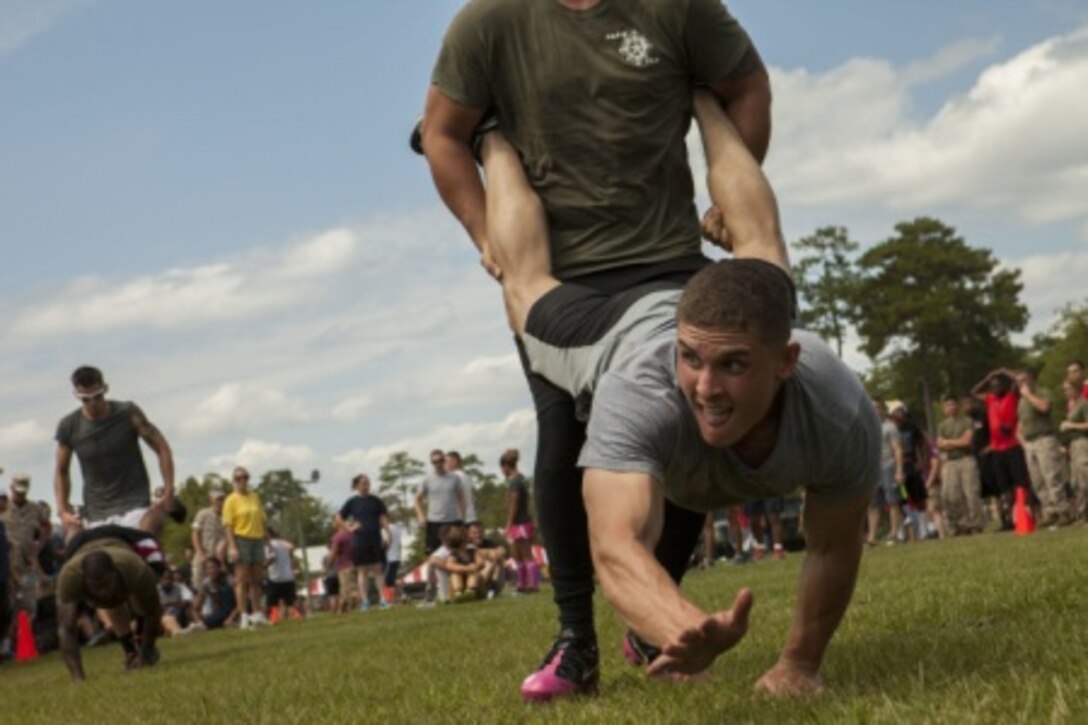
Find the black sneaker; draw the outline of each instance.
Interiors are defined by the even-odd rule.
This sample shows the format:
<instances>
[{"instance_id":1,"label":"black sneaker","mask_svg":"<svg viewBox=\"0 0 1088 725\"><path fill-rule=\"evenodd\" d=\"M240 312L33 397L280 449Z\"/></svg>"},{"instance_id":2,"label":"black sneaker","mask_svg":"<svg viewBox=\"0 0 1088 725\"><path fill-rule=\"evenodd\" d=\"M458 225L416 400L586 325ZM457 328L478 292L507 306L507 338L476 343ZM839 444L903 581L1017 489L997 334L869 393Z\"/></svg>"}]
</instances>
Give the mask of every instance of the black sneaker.
<instances>
[{"instance_id":1,"label":"black sneaker","mask_svg":"<svg viewBox=\"0 0 1088 725\"><path fill-rule=\"evenodd\" d=\"M632 665L637 667L646 666L653 662L661 653L660 649L643 640L632 631L628 630L624 636L623 645L623 650L624 658Z\"/></svg>"},{"instance_id":2,"label":"black sneaker","mask_svg":"<svg viewBox=\"0 0 1088 725\"><path fill-rule=\"evenodd\" d=\"M599 680L599 653L595 639L576 637L570 630L563 630L538 669L527 677L522 684L521 691L524 700L541 702L563 697L597 693Z\"/></svg>"}]
</instances>

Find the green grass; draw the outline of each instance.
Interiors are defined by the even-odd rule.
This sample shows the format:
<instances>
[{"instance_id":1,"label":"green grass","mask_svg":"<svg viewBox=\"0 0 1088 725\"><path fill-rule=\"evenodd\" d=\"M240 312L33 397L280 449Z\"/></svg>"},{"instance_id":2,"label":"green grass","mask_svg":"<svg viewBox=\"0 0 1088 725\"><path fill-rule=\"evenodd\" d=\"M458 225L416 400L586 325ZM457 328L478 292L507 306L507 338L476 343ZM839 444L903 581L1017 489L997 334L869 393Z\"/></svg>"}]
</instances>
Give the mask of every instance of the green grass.
<instances>
[{"instance_id":1,"label":"green grass","mask_svg":"<svg viewBox=\"0 0 1088 725\"><path fill-rule=\"evenodd\" d=\"M742 584L753 587L757 601L749 635L736 650L721 658L702 682L666 683L651 681L622 661L619 644L622 628L603 599L598 599L598 621L603 655L601 696L568 703L529 707L518 700L519 682L545 652L556 627L548 594L420 611L413 608L315 619L252 632L207 633L161 642L162 660L155 669L125 673L117 645L84 652L88 682L73 687L55 652L29 664L0 666L0 710L5 721L68 723L166 722L496 722L500 721L663 722L950 722L1088 722L1088 527L1019 538L1006 534L867 550L854 602L828 653L823 672L831 691L824 696L801 701L774 701L752 694L754 680L774 662L788 626L801 555L739 568L723 566L690 575L685 588L703 606L721 608Z\"/></svg>"}]
</instances>

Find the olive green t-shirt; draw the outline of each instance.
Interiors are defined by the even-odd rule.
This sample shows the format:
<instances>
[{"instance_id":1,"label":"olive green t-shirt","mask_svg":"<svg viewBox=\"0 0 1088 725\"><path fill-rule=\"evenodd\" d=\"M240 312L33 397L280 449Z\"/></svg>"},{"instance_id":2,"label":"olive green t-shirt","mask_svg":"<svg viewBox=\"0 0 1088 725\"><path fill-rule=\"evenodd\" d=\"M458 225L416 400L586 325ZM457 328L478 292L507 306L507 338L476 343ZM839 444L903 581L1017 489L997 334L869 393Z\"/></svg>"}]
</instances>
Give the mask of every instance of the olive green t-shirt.
<instances>
[{"instance_id":1,"label":"olive green t-shirt","mask_svg":"<svg viewBox=\"0 0 1088 725\"><path fill-rule=\"evenodd\" d=\"M946 418L938 424L938 438L954 440L962 437L966 431L973 430L973 422L967 416L959 416L952 418ZM968 456L971 451L970 443L967 447L959 447L944 451L948 460L957 460Z\"/></svg>"},{"instance_id":2,"label":"olive green t-shirt","mask_svg":"<svg viewBox=\"0 0 1088 725\"><path fill-rule=\"evenodd\" d=\"M1018 414L1020 434L1024 440L1029 441L1045 435L1055 435L1055 430L1050 413L1041 413L1032 406L1025 396L1020 396L1018 404ZM1034 396L1047 400L1051 400L1051 395L1044 389L1038 388L1034 390Z\"/></svg>"},{"instance_id":3,"label":"olive green t-shirt","mask_svg":"<svg viewBox=\"0 0 1088 725\"><path fill-rule=\"evenodd\" d=\"M1075 423L1088 423L1088 401L1082 400L1077 402L1074 408L1068 415L1068 420ZM1080 430L1068 430L1069 440L1074 440L1088 438L1088 432Z\"/></svg>"},{"instance_id":4,"label":"olive green t-shirt","mask_svg":"<svg viewBox=\"0 0 1088 725\"><path fill-rule=\"evenodd\" d=\"M530 183L543 200L549 223L553 271L562 279L619 266L664 261L699 253L700 234L685 138L690 125L692 84L713 82L728 75L750 47L749 37L718 0L604 0L587 11L570 10L555 0L472 0L461 10L446 33L431 81L446 96L469 107L497 109L501 129L520 155Z\"/></svg>"},{"instance_id":5,"label":"olive green t-shirt","mask_svg":"<svg viewBox=\"0 0 1088 725\"><path fill-rule=\"evenodd\" d=\"M56 595L59 604L70 604L82 600L87 602L87 593L83 584L82 565L83 559L92 552L103 550L107 551L114 565L120 572L130 596L135 599L144 614L153 612L158 599L156 578L154 572L138 554L124 541L112 538L104 538L91 541L79 548L77 552L65 562L58 577Z\"/></svg>"}]
</instances>

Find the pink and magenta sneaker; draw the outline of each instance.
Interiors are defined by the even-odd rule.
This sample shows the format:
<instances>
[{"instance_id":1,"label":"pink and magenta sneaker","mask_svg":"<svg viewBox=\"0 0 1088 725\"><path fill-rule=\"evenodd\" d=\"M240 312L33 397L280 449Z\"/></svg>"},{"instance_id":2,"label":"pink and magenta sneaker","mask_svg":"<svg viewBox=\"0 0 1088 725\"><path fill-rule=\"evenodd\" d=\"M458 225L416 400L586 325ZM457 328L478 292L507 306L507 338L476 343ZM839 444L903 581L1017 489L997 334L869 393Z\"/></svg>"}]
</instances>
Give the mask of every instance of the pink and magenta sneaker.
<instances>
[{"instance_id":1,"label":"pink and magenta sneaker","mask_svg":"<svg viewBox=\"0 0 1088 725\"><path fill-rule=\"evenodd\" d=\"M569 631L565 630L559 636L539 668L525 679L520 690L525 701L544 702L558 698L597 693L599 680L599 651L594 639L576 637Z\"/></svg>"}]
</instances>

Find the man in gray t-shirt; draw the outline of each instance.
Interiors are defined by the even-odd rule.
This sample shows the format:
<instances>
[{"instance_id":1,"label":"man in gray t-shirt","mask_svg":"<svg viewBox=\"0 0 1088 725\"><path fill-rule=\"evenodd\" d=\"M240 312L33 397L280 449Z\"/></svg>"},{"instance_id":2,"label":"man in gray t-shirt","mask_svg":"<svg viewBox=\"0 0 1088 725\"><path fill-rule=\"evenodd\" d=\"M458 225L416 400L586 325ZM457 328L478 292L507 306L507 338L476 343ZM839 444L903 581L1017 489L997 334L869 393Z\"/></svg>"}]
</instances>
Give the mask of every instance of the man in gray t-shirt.
<instances>
[{"instance_id":1,"label":"man in gray t-shirt","mask_svg":"<svg viewBox=\"0 0 1088 725\"><path fill-rule=\"evenodd\" d=\"M81 407L60 420L56 434L57 448L54 483L58 514L68 537L81 528L110 523L146 530L156 536L161 531L167 513L174 508L174 467L171 448L163 435L134 403L106 400L108 389L100 370L84 365L71 375L75 395L81 402ZM141 439L156 453L163 482L163 496L152 506L151 486L139 443ZM77 515L70 502L71 487L70 466L73 454L78 458L84 483L83 492L84 514Z\"/></svg>"},{"instance_id":2,"label":"man in gray t-shirt","mask_svg":"<svg viewBox=\"0 0 1088 725\"><path fill-rule=\"evenodd\" d=\"M446 471L446 460L442 451L435 449L429 457L434 470L427 475L418 488L415 499L415 508L420 525L425 527L425 553L429 554L441 546L440 530L443 525L464 523L466 511L465 496L460 477L452 473Z\"/></svg>"},{"instance_id":3,"label":"man in gray t-shirt","mask_svg":"<svg viewBox=\"0 0 1088 725\"><path fill-rule=\"evenodd\" d=\"M862 549L861 528L880 464L880 423L858 379L814 334L790 330L793 285L781 268L757 258L727 260L705 267L689 281L669 320L664 297L640 313L616 310L587 291L518 268L517 258L504 252L501 238L496 252L504 273L504 291L512 324L525 342L533 369L576 394L593 393L586 444L581 455L583 491L596 570L604 592L620 616L651 649L635 650L652 674L700 672L744 637L753 600L751 590L741 589L729 610L709 614L687 599L653 554L663 535L665 499L703 511L744 500L777 496L803 485L806 495L804 523L807 548L792 627L778 662L756 683L759 689L778 695L798 695L823 689L818 672L826 648L852 597ZM773 191L736 136L725 129L719 139L734 171L718 194L731 240L750 249L753 238L782 242ZM549 351L563 320L581 317L590 327ZM622 335L597 321L614 317Z\"/></svg>"}]
</instances>

